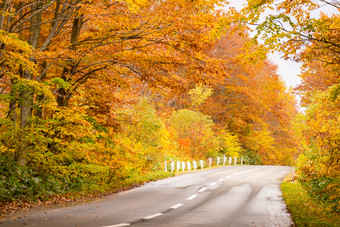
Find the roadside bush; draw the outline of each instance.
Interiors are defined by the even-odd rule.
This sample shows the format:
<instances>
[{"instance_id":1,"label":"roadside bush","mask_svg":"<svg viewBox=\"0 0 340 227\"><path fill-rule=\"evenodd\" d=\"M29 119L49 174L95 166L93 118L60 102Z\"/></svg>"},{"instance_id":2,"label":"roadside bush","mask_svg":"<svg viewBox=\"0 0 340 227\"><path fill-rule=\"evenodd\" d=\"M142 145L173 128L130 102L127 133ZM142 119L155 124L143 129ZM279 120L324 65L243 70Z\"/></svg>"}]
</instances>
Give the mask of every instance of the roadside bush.
<instances>
[{"instance_id":1,"label":"roadside bush","mask_svg":"<svg viewBox=\"0 0 340 227\"><path fill-rule=\"evenodd\" d=\"M315 177L308 181L304 182L303 181L303 186L306 188L310 195L326 204L329 208L331 210L335 212L339 212L340 210L340 187L339 189L340 182L340 178L320 177Z\"/></svg>"},{"instance_id":2,"label":"roadside bush","mask_svg":"<svg viewBox=\"0 0 340 227\"><path fill-rule=\"evenodd\" d=\"M261 157L258 153L257 155L256 152L254 152L248 149L243 149L245 150L242 150L241 154L244 160L245 165L246 164L253 165L260 165L262 164Z\"/></svg>"},{"instance_id":3,"label":"roadside bush","mask_svg":"<svg viewBox=\"0 0 340 227\"><path fill-rule=\"evenodd\" d=\"M313 195L309 194L305 187L299 182L295 181L296 182L282 182L281 187L282 193L288 209L291 214L296 226L339 226L340 220L339 212L335 212L329 209L329 204L319 200Z\"/></svg>"},{"instance_id":4,"label":"roadside bush","mask_svg":"<svg viewBox=\"0 0 340 227\"><path fill-rule=\"evenodd\" d=\"M25 167L19 166L12 160L4 156L0 156L0 202L22 200L35 200L41 198L43 198L48 195L62 193L66 182L62 182L55 179L51 176L46 176L40 175L33 169L29 167Z\"/></svg>"}]
</instances>

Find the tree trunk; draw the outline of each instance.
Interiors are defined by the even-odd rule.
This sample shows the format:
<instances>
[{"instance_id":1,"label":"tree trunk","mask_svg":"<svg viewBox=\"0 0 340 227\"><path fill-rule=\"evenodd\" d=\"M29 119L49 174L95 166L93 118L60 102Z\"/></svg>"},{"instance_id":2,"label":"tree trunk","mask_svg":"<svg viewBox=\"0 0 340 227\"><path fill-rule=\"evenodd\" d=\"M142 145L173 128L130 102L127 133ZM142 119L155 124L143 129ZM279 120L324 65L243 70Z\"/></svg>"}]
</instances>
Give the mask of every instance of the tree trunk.
<instances>
[{"instance_id":1,"label":"tree trunk","mask_svg":"<svg viewBox=\"0 0 340 227\"><path fill-rule=\"evenodd\" d=\"M82 17L78 17L73 20L73 23L71 35L71 44L77 44L75 43L79 40L78 39L83 22L83 18ZM68 103L71 98L72 94L71 92L63 88L59 88L57 92L57 101L59 106L68 106ZM69 81L68 75L72 75L72 73L76 67L75 60L74 61L73 59L69 61L71 62L70 66L66 66L64 67L63 72L61 78L66 81ZM76 51L76 45L74 45L70 48L75 51Z\"/></svg>"},{"instance_id":2,"label":"tree trunk","mask_svg":"<svg viewBox=\"0 0 340 227\"><path fill-rule=\"evenodd\" d=\"M47 72L46 74L46 72L48 68L47 63L48 62L44 61L41 66L42 66L42 72L40 76L39 77L38 81L43 81L46 77ZM43 117L43 110L41 106L37 106L36 112L35 115L36 117L41 118ZM45 96L43 95L38 95L36 99L36 102L39 104L44 100Z\"/></svg>"},{"instance_id":3,"label":"tree trunk","mask_svg":"<svg viewBox=\"0 0 340 227\"><path fill-rule=\"evenodd\" d=\"M8 1L10 0L5 0L1 2L4 2L0 4L0 29L3 30L3 27L5 19L5 14L7 7Z\"/></svg>"},{"instance_id":4,"label":"tree trunk","mask_svg":"<svg viewBox=\"0 0 340 227\"><path fill-rule=\"evenodd\" d=\"M33 102L34 94L28 86L21 95L22 100L21 107L21 129L25 131L31 127L31 123L33 106ZM35 49L37 49L39 41L41 25L42 17L42 12L38 12L30 21L31 25L30 35L28 39L28 43ZM26 165L26 158L27 154L26 147L29 145L24 140L21 151L18 157L18 164L22 166ZM41 4L40 0L36 0L32 6L32 12L39 9ZM27 71L23 73L23 77L27 80L32 80L33 76L31 72ZM34 61L34 59L32 58L29 60Z\"/></svg>"},{"instance_id":5,"label":"tree trunk","mask_svg":"<svg viewBox=\"0 0 340 227\"><path fill-rule=\"evenodd\" d=\"M31 121L33 104L33 94L30 90L30 89L25 90L27 91L22 92L21 97L23 101L22 100L21 107L21 123L20 125L23 130L29 129L31 125ZM22 148L19 153L17 163L21 166L25 166L26 164L26 159L27 153L26 149L28 145L26 141L23 141L22 146ZM27 79L30 80L32 79L32 74L29 72L25 72L23 76ZM25 138L25 136L22 137Z\"/></svg>"}]
</instances>

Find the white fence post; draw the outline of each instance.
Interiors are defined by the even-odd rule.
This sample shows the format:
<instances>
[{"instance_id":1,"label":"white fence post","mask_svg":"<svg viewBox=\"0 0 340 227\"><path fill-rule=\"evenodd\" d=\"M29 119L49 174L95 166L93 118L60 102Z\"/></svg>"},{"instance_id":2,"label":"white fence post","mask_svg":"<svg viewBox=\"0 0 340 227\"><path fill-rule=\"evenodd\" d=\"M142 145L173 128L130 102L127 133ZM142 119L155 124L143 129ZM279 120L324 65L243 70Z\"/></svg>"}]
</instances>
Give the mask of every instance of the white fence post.
<instances>
[{"instance_id":1,"label":"white fence post","mask_svg":"<svg viewBox=\"0 0 340 227\"><path fill-rule=\"evenodd\" d=\"M186 162L182 161L182 171L185 171L185 163Z\"/></svg>"},{"instance_id":2,"label":"white fence post","mask_svg":"<svg viewBox=\"0 0 340 227\"><path fill-rule=\"evenodd\" d=\"M195 172L197 168L197 164L196 161L193 161L193 165Z\"/></svg>"},{"instance_id":3,"label":"white fence post","mask_svg":"<svg viewBox=\"0 0 340 227\"><path fill-rule=\"evenodd\" d=\"M176 166L176 162L172 161L171 160L170 166L171 174L174 170L175 172L175 167L178 173L182 167L182 171L185 171L186 165L189 172L190 170L191 172L191 164L188 160L186 164L185 161L177 161L177 169ZM192 161L194 170L196 171L198 167L196 161ZM164 170L168 172L167 161L164 161ZM205 168L204 167L204 161L202 160L198 161L200 162L201 169ZM227 158L225 155L223 158L223 165L226 165L227 159ZM212 158L210 158L208 159L209 167L213 166L212 165ZM229 160L228 164L231 165L232 163L232 157L229 157L228 162ZM221 160L220 161L220 157L217 157L217 163L215 164L219 165ZM237 163L237 157L234 157L234 165L238 164ZM240 164L243 165L243 161L244 163L243 157L241 157Z\"/></svg>"},{"instance_id":4,"label":"white fence post","mask_svg":"<svg viewBox=\"0 0 340 227\"><path fill-rule=\"evenodd\" d=\"M188 172L189 171L191 170L191 165L189 160L187 163Z\"/></svg>"}]
</instances>

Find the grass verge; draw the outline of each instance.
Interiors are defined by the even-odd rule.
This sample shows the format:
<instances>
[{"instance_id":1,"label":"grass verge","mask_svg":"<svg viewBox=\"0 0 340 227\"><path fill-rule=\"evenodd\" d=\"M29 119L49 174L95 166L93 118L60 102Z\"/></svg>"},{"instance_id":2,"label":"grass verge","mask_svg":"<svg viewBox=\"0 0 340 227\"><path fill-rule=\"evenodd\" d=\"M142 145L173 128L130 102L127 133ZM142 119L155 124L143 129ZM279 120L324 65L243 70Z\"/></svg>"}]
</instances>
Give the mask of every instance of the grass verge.
<instances>
[{"instance_id":1,"label":"grass verge","mask_svg":"<svg viewBox=\"0 0 340 227\"><path fill-rule=\"evenodd\" d=\"M0 201L0 219L6 215L16 212L24 210L29 208L33 208L43 206L55 205L69 203L73 203L81 201L85 201L97 198L138 187L145 183L162 179L173 176L175 175L169 172L160 171L156 171L143 174L136 174L125 179L121 181L115 181L109 182L105 184L95 185L96 187L90 185L84 186L81 190L63 193L57 194L59 193L52 194L49 196L43 197L43 199L37 199L34 197L28 197L22 200L18 199L11 201Z\"/></svg>"},{"instance_id":2,"label":"grass verge","mask_svg":"<svg viewBox=\"0 0 340 227\"><path fill-rule=\"evenodd\" d=\"M291 214L296 226L340 226L340 217L337 213L327 210L326 205L315 199L311 197L299 182L289 182L285 181L281 184L281 188L283 195L284 199Z\"/></svg>"}]
</instances>

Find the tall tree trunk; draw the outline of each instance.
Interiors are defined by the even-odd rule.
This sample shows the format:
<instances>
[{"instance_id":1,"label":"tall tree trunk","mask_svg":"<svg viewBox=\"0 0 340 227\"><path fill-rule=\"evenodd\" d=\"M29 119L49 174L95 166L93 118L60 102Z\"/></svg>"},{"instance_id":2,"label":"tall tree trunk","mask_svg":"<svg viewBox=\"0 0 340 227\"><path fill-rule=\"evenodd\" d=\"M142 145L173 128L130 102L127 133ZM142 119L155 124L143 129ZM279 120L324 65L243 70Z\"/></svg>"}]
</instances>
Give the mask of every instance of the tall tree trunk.
<instances>
[{"instance_id":1,"label":"tall tree trunk","mask_svg":"<svg viewBox=\"0 0 340 227\"><path fill-rule=\"evenodd\" d=\"M28 86L21 94L22 101L21 106L21 126L20 124L22 130L28 129L31 125L32 114L33 106L33 102L34 94ZM35 49L37 49L39 41L41 25L42 17L42 13L38 12L30 21L31 25L30 35L28 39L28 43ZM26 148L28 144L24 142L20 153L18 157L18 164L22 166L26 165L26 157L27 155ZM32 12L35 12L35 10L39 10L41 6L41 0L36 0L32 5ZM23 72L23 77L27 80L32 80L34 75L29 71ZM34 61L34 58L30 58L31 61Z\"/></svg>"},{"instance_id":2,"label":"tall tree trunk","mask_svg":"<svg viewBox=\"0 0 340 227\"><path fill-rule=\"evenodd\" d=\"M12 120L13 122L13 127L16 132L16 119L17 121L16 109L18 108L17 103L17 91L15 85L17 82L17 80L15 79L11 79L11 83L12 87L10 92L11 100L9 104L9 109L8 118Z\"/></svg>"},{"instance_id":3,"label":"tall tree trunk","mask_svg":"<svg viewBox=\"0 0 340 227\"><path fill-rule=\"evenodd\" d=\"M83 18L82 16L74 19L73 22L72 30L71 35L71 44L75 44L79 40L78 39L83 22ZM72 93L68 91L64 88L59 88L57 92L58 98L57 96L57 101L59 106L67 106L70 99L71 99ZM75 59L74 61L73 59L69 61L71 62L70 66L65 66L63 70L63 73L61 78L65 80L65 81L69 81L68 75L72 75L73 72L76 66ZM71 48L72 50L76 51L76 45L72 45Z\"/></svg>"},{"instance_id":4,"label":"tall tree trunk","mask_svg":"<svg viewBox=\"0 0 340 227\"><path fill-rule=\"evenodd\" d=\"M39 82L44 80L46 77L48 66L46 61L44 61L41 66L42 68L42 72L39 77L38 80ZM36 110L35 116L39 118L42 118L43 116L43 110L41 106L38 106ZM40 103L44 100L45 96L43 95L38 95L36 98L36 102L39 104Z\"/></svg>"},{"instance_id":5,"label":"tall tree trunk","mask_svg":"<svg viewBox=\"0 0 340 227\"><path fill-rule=\"evenodd\" d=\"M9 1L10 0L5 0L1 2L4 2L0 4L0 29L3 30L3 26L5 21L5 13L7 9L7 5Z\"/></svg>"},{"instance_id":6,"label":"tall tree trunk","mask_svg":"<svg viewBox=\"0 0 340 227\"><path fill-rule=\"evenodd\" d=\"M5 18L5 13L7 10L8 0L4 0L3 3L0 3L0 30L3 30L4 26ZM0 60L4 52L5 46L5 44L1 42L0 43L0 50L1 48L0 55Z\"/></svg>"}]
</instances>

